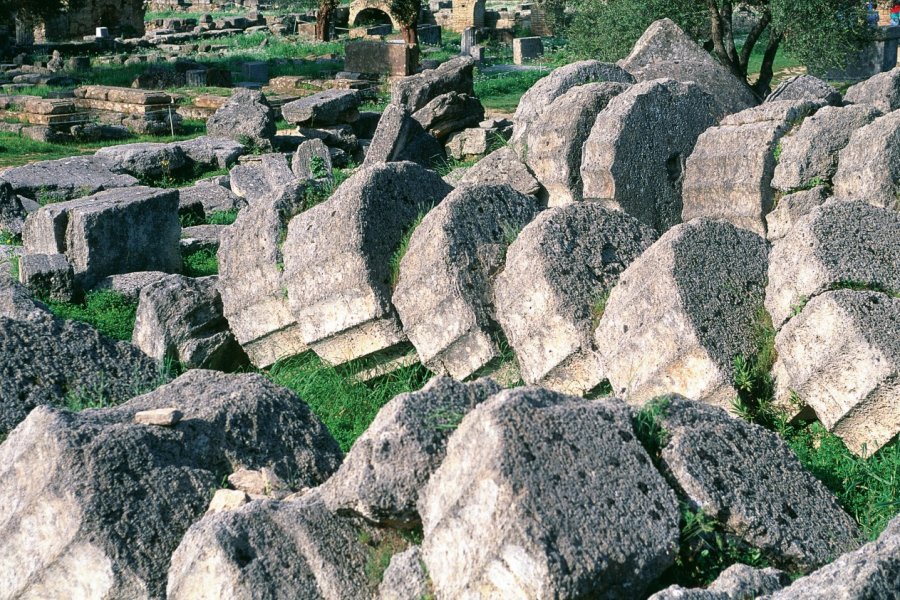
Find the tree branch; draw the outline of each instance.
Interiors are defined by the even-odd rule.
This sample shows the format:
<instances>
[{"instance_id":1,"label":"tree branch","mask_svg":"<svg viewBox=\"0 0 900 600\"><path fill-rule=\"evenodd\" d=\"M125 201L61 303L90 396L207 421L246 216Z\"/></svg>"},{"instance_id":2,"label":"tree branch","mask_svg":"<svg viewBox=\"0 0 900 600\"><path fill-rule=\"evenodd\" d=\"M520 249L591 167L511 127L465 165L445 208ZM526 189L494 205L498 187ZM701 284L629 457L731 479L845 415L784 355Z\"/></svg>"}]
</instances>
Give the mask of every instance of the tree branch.
<instances>
[{"instance_id":1,"label":"tree branch","mask_svg":"<svg viewBox=\"0 0 900 600\"><path fill-rule=\"evenodd\" d=\"M753 90L760 99L764 98L768 95L773 77L773 67L776 54L783 37L783 33L776 34L773 32L770 36L768 44L763 57L759 78L753 88Z\"/></svg>"},{"instance_id":2,"label":"tree branch","mask_svg":"<svg viewBox=\"0 0 900 600\"><path fill-rule=\"evenodd\" d=\"M733 6L731 0L723 0L722 4L722 8L720 12L720 19L722 23L723 35L723 45L729 60L733 65L738 66L738 59L734 41L732 22L733 16Z\"/></svg>"},{"instance_id":3,"label":"tree branch","mask_svg":"<svg viewBox=\"0 0 900 600\"><path fill-rule=\"evenodd\" d=\"M764 32L771 22L772 18L770 11L767 8L762 14L760 19L753 27L748 34L747 38L738 58L738 63L745 76L746 75L750 57L755 46L763 32Z\"/></svg>"}]
</instances>

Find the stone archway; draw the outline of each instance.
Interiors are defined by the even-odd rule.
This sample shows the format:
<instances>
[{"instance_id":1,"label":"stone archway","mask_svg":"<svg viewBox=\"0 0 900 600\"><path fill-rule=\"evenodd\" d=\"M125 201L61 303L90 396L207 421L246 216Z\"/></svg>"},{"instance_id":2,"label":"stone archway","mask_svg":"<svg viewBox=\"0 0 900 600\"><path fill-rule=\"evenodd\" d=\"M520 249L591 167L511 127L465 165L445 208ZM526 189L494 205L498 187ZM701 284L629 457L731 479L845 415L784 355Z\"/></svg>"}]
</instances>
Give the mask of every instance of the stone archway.
<instances>
[{"instance_id":1,"label":"stone archway","mask_svg":"<svg viewBox=\"0 0 900 600\"><path fill-rule=\"evenodd\" d=\"M384 0L355 0L351 3L349 15L349 27L354 27L361 13L365 11L377 10L385 14L389 18L394 29L400 31L402 26L395 16L391 13L389 1Z\"/></svg>"},{"instance_id":2,"label":"stone archway","mask_svg":"<svg viewBox=\"0 0 900 600\"><path fill-rule=\"evenodd\" d=\"M468 27L483 28L484 26L485 8L486 0L453 0L452 12L451 29L457 32L461 32Z\"/></svg>"}]
</instances>

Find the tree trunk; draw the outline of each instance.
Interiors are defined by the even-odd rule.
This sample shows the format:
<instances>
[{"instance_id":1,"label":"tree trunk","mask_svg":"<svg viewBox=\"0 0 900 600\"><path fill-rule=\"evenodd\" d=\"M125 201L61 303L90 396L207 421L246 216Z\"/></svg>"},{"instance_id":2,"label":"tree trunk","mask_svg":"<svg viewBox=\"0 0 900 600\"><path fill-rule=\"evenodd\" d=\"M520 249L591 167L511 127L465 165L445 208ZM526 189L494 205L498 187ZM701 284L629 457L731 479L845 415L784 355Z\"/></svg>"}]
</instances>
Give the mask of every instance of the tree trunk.
<instances>
[{"instance_id":1,"label":"tree trunk","mask_svg":"<svg viewBox=\"0 0 900 600\"><path fill-rule=\"evenodd\" d=\"M744 45L741 50L739 58L739 65L746 78L749 61L752 51L762 34L770 24L771 20L771 13L766 9L762 14L760 19L754 26L748 34L747 38Z\"/></svg>"},{"instance_id":2,"label":"tree trunk","mask_svg":"<svg viewBox=\"0 0 900 600\"><path fill-rule=\"evenodd\" d=\"M315 31L317 40L322 41L330 41L330 33L332 16L334 9L330 4L328 5L320 6L316 16L316 27Z\"/></svg>"},{"instance_id":3,"label":"tree trunk","mask_svg":"<svg viewBox=\"0 0 900 600\"><path fill-rule=\"evenodd\" d=\"M719 9L717 0L707 0L711 29L711 34L714 53L722 64L738 77L744 80L745 76L741 71L736 59L736 53L733 46L733 38L731 30L731 14L723 15ZM731 3L726 1L725 7L730 9Z\"/></svg>"},{"instance_id":4,"label":"tree trunk","mask_svg":"<svg viewBox=\"0 0 900 600\"><path fill-rule=\"evenodd\" d=\"M405 42L412 45L418 45L417 20L410 24L403 25L401 29L402 36Z\"/></svg>"},{"instance_id":5,"label":"tree trunk","mask_svg":"<svg viewBox=\"0 0 900 600\"><path fill-rule=\"evenodd\" d=\"M780 44L784 35L771 32L768 45L765 51L761 67L759 78L753 89L756 94L760 99L764 99L770 91L770 85L774 74L773 69L774 61Z\"/></svg>"}]
</instances>

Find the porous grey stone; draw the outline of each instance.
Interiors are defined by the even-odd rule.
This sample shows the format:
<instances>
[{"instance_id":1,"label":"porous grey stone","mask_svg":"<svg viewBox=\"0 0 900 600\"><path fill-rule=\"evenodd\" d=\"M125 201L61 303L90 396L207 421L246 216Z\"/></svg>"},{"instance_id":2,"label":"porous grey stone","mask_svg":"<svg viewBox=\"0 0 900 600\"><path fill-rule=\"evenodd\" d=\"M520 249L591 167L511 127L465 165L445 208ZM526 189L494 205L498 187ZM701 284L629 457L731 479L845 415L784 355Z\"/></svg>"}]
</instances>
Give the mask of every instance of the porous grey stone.
<instances>
[{"instance_id":1,"label":"porous grey stone","mask_svg":"<svg viewBox=\"0 0 900 600\"><path fill-rule=\"evenodd\" d=\"M188 164L188 160L180 146L161 143L136 143L111 146L98 150L94 155L108 160L113 170L117 172L124 173L140 178L147 178L169 176Z\"/></svg>"},{"instance_id":2,"label":"porous grey stone","mask_svg":"<svg viewBox=\"0 0 900 600\"><path fill-rule=\"evenodd\" d=\"M225 475L238 468L271 468L283 477L293 477L298 485L315 485L327 478L340 462L340 450L325 428L294 394L256 375L235 376L196 370L159 389L116 407L75 413L46 407L37 408L11 433L0 449L0 497L7 508L0 517L0 529L7 552L0 556L0 578L9 597L163 598L170 557L189 526L204 514L211 492ZM175 408L185 415L174 427L151 427L134 423L135 413L160 408Z\"/></svg>"},{"instance_id":3,"label":"porous grey stone","mask_svg":"<svg viewBox=\"0 0 900 600\"><path fill-rule=\"evenodd\" d=\"M141 187L108 190L85 198L45 206L28 216L23 229L23 241L26 254L64 254L73 268L78 283L86 290L103 278L111 274L156 270L171 272L180 271L182 264L179 248L180 228L178 217L178 191Z\"/></svg>"},{"instance_id":4,"label":"porous grey stone","mask_svg":"<svg viewBox=\"0 0 900 600\"><path fill-rule=\"evenodd\" d=\"M791 231L774 245L771 251L765 304L776 328L780 328L805 301L837 284L851 282L858 285L891 290L900 290L900 213L875 207L862 202L846 202L832 201L814 209L795 223Z\"/></svg>"},{"instance_id":5,"label":"porous grey stone","mask_svg":"<svg viewBox=\"0 0 900 600\"><path fill-rule=\"evenodd\" d=\"M849 449L859 455L868 456L896 437L900 429L900 297L872 291L856 291L844 289L819 294L807 302L799 313L784 325L775 337L775 349L778 355L773 371L776 381L776 402L786 407L792 407L795 397L812 409L823 425L841 438Z\"/></svg>"},{"instance_id":6,"label":"porous grey stone","mask_svg":"<svg viewBox=\"0 0 900 600\"><path fill-rule=\"evenodd\" d=\"M64 406L70 396L100 397L104 402L115 403L127 399L137 390L150 388L158 382L158 364L129 343L112 340L84 323L55 318L42 304L33 301L25 289L7 276L0 280L0 347L16 350L0 352L0 399L0 434L5 434L23 420L34 407L45 404Z\"/></svg>"},{"instance_id":7,"label":"porous grey stone","mask_svg":"<svg viewBox=\"0 0 900 600\"><path fill-rule=\"evenodd\" d=\"M705 589L695 588L689 589L678 585L674 585L651 596L647 600L747 600L778 591L790 583L790 576L779 570L771 567L759 569L738 563L727 568Z\"/></svg>"},{"instance_id":8,"label":"porous grey stone","mask_svg":"<svg viewBox=\"0 0 900 600\"><path fill-rule=\"evenodd\" d=\"M438 139L442 140L452 133L471 127L477 126L484 118L484 108L481 103L476 97L456 92L449 92L434 98L412 115L422 126L425 130Z\"/></svg>"},{"instance_id":9,"label":"porous grey stone","mask_svg":"<svg viewBox=\"0 0 900 600\"><path fill-rule=\"evenodd\" d=\"M537 195L541 187L537 180L511 147L506 146L491 153L467 170L459 181L457 185L472 184L479 184L510 185L514 189L526 195Z\"/></svg>"},{"instance_id":10,"label":"porous grey stone","mask_svg":"<svg viewBox=\"0 0 900 600\"><path fill-rule=\"evenodd\" d=\"M34 200L48 201L62 201L94 194L103 190L135 186L139 184L137 179L129 175L117 173L108 159L94 156L73 157L49 161L40 161L7 170L3 173L3 177L13 188L16 193Z\"/></svg>"},{"instance_id":11,"label":"porous grey stone","mask_svg":"<svg viewBox=\"0 0 900 600\"><path fill-rule=\"evenodd\" d=\"M159 271L151 271L141 272L136 272L111 275L100 280L93 288L95 290L111 290L125 297L130 301L137 303L142 289L168 276L170 274Z\"/></svg>"},{"instance_id":12,"label":"porous grey stone","mask_svg":"<svg viewBox=\"0 0 900 600\"><path fill-rule=\"evenodd\" d=\"M196 279L179 275L171 275L142 289L137 309L132 342L148 355L159 360L172 360L188 369L197 368L206 368L226 371L235 369L246 364L246 356L233 336L223 315L222 303L216 276Z\"/></svg>"},{"instance_id":13,"label":"porous grey stone","mask_svg":"<svg viewBox=\"0 0 900 600\"><path fill-rule=\"evenodd\" d=\"M233 225L228 227L222 236L218 253L220 292L223 304L223 312L236 338L254 365L261 368L272 365L279 359L301 353L307 349L288 304L286 282L283 271L284 260L282 243L289 219L303 208L302 188L295 185L279 189L241 212Z\"/></svg>"},{"instance_id":14,"label":"porous grey stone","mask_svg":"<svg viewBox=\"0 0 900 600\"><path fill-rule=\"evenodd\" d=\"M328 148L321 139L311 139L300 144L294 154L291 165L291 169L296 178L301 181L320 180L332 179L332 161Z\"/></svg>"},{"instance_id":15,"label":"porous grey stone","mask_svg":"<svg viewBox=\"0 0 900 600\"><path fill-rule=\"evenodd\" d=\"M337 473L322 486L323 498L332 510L358 514L373 522L394 527L412 527L421 523L416 505L422 490L433 472L439 467L445 456L447 441L464 416L476 406L501 390L500 386L489 379L481 379L467 385L445 377L435 377L421 391L398 395L379 411L371 425L354 443Z\"/></svg>"},{"instance_id":16,"label":"porous grey stone","mask_svg":"<svg viewBox=\"0 0 900 600\"><path fill-rule=\"evenodd\" d=\"M877 74L870 78L852 86L845 92L844 99L847 103L856 104L867 104L873 106L885 114L900 108L900 67L896 67L890 71Z\"/></svg>"},{"instance_id":17,"label":"porous grey stone","mask_svg":"<svg viewBox=\"0 0 900 600\"><path fill-rule=\"evenodd\" d=\"M360 532L352 523L329 512L316 493L311 492L294 501L260 500L235 509L206 515L188 530L172 557L165 594L170 600L238 598L261 600L276 598L304 598L330 600L371 597L373 591L366 576L369 548L360 541Z\"/></svg>"},{"instance_id":18,"label":"porous grey stone","mask_svg":"<svg viewBox=\"0 0 900 600\"><path fill-rule=\"evenodd\" d=\"M776 165L775 154L779 142L795 125L817 107L808 101L775 101L728 116L716 127L712 127L701 134L686 164L682 191L683 205L682 217L684 222L699 218L724 219L735 225L765 236L765 216L773 209L775 196L771 184Z\"/></svg>"},{"instance_id":19,"label":"porous grey stone","mask_svg":"<svg viewBox=\"0 0 900 600\"><path fill-rule=\"evenodd\" d=\"M414 113L439 96L451 92L474 96L474 73L475 61L469 57L459 57L443 63L438 68L428 70L416 75L405 77L394 82L391 87L391 103L397 106L403 107L410 112Z\"/></svg>"},{"instance_id":20,"label":"porous grey stone","mask_svg":"<svg viewBox=\"0 0 900 600\"><path fill-rule=\"evenodd\" d=\"M806 600L816 598L852 599L873 598L896 598L900 585L900 517L895 517L877 540L869 543L858 549L838 557L835 561L808 575L800 578L784 589L764 598L768 600Z\"/></svg>"},{"instance_id":21,"label":"porous grey stone","mask_svg":"<svg viewBox=\"0 0 900 600\"><path fill-rule=\"evenodd\" d=\"M553 101L574 87L590 83L607 81L628 84L634 83L634 78L620 67L609 63L588 60L573 63L556 69L533 85L521 98L513 118L514 129L510 144L521 158L525 156L530 128L540 115L544 113Z\"/></svg>"},{"instance_id":22,"label":"porous grey stone","mask_svg":"<svg viewBox=\"0 0 900 600\"><path fill-rule=\"evenodd\" d=\"M30 211L23 205L22 198L16 194L11 184L0 178L0 231L5 231L14 235L20 235L24 224L24 221Z\"/></svg>"},{"instance_id":23,"label":"porous grey stone","mask_svg":"<svg viewBox=\"0 0 900 600\"><path fill-rule=\"evenodd\" d=\"M244 88L236 88L227 102L218 109L207 121L207 134L211 137L228 138L261 149L272 149L271 141L276 132L275 115L265 96L261 92Z\"/></svg>"},{"instance_id":24,"label":"porous grey stone","mask_svg":"<svg viewBox=\"0 0 900 600\"><path fill-rule=\"evenodd\" d=\"M179 189L179 211L197 214L207 218L214 212L240 210L247 205L246 200L232 192L230 188L211 181L201 181L192 186Z\"/></svg>"},{"instance_id":25,"label":"porous grey stone","mask_svg":"<svg viewBox=\"0 0 900 600\"><path fill-rule=\"evenodd\" d=\"M483 156L491 151L493 144L498 143L503 140L496 133L488 129L478 128L469 128L458 132L450 134L445 143L445 150L449 155L458 160L464 159L468 157Z\"/></svg>"},{"instance_id":26,"label":"porous grey stone","mask_svg":"<svg viewBox=\"0 0 900 600\"><path fill-rule=\"evenodd\" d=\"M418 504L424 526L423 557L437 597L477 597L580 598L584 597L635 598L673 562L678 539L679 515L676 498L633 435L630 411L620 401L587 401L537 388L521 388L502 392L469 412L449 441L446 458L430 480Z\"/></svg>"},{"instance_id":27,"label":"porous grey stone","mask_svg":"<svg viewBox=\"0 0 900 600\"><path fill-rule=\"evenodd\" d=\"M332 364L340 364L391 348L405 340L399 321L391 304L391 259L402 239L419 214L438 204L452 190L438 175L414 163L402 162L364 167L340 186L330 199L294 217L290 222L284 248L284 281L292 313L302 340L322 358Z\"/></svg>"},{"instance_id":28,"label":"porous grey stone","mask_svg":"<svg viewBox=\"0 0 900 600\"><path fill-rule=\"evenodd\" d=\"M750 357L757 352L755 335L766 281L767 251L765 240L750 232L735 227L726 222L700 219L672 228L626 268L610 295L594 335L595 346L601 355L604 373L611 383L615 393L631 404L641 405L661 394L676 393L722 407L731 407L736 391L732 384L735 356Z\"/></svg>"},{"instance_id":29,"label":"porous grey stone","mask_svg":"<svg viewBox=\"0 0 900 600\"><path fill-rule=\"evenodd\" d=\"M196 165L222 169L231 167L245 151L244 146L237 141L225 138L217 138L207 135L184 141L174 142L169 145L179 148L190 161Z\"/></svg>"},{"instance_id":30,"label":"porous grey stone","mask_svg":"<svg viewBox=\"0 0 900 600\"><path fill-rule=\"evenodd\" d=\"M829 189L821 184L810 189L795 192L785 196L778 200L773 210L766 215L767 240L772 243L786 236L800 219L811 212L815 208L825 203L830 197Z\"/></svg>"},{"instance_id":31,"label":"porous grey stone","mask_svg":"<svg viewBox=\"0 0 900 600\"><path fill-rule=\"evenodd\" d=\"M760 103L745 82L740 80L702 48L671 20L667 18L652 23L637 41L630 54L618 64L638 81L643 82L665 77L682 82L694 82L714 97L725 114L735 113Z\"/></svg>"},{"instance_id":32,"label":"porous grey stone","mask_svg":"<svg viewBox=\"0 0 900 600\"><path fill-rule=\"evenodd\" d=\"M298 127L297 131L305 138L310 139L321 139L332 151L341 150L348 154L352 155L358 152L360 148L360 143L353 129L350 125L335 125L330 127L310 128Z\"/></svg>"},{"instance_id":33,"label":"porous grey stone","mask_svg":"<svg viewBox=\"0 0 900 600\"><path fill-rule=\"evenodd\" d=\"M375 133L368 148L363 166L369 166L382 163L410 161L429 167L443 159L445 155L442 145L421 126L406 109L392 104L387 107L383 113Z\"/></svg>"},{"instance_id":34,"label":"porous grey stone","mask_svg":"<svg viewBox=\"0 0 900 600\"><path fill-rule=\"evenodd\" d=\"M497 318L516 355L524 381L567 393L582 394L596 387L604 378L591 338L599 316L599 307L623 270L656 240L656 233L625 213L609 210L596 203L576 203L546 210L522 230L507 252L506 263L494 286Z\"/></svg>"},{"instance_id":35,"label":"porous grey stone","mask_svg":"<svg viewBox=\"0 0 900 600\"><path fill-rule=\"evenodd\" d=\"M761 427L730 416L725 410L677 397L668 397L662 405L658 424L665 430L665 440L661 455L662 463L692 505L725 525L728 530L785 566L797 569L809 569L821 566L840 554L858 548L863 539L856 522L842 509L834 495L803 466L783 440L776 434Z\"/></svg>"},{"instance_id":36,"label":"porous grey stone","mask_svg":"<svg viewBox=\"0 0 900 600\"><path fill-rule=\"evenodd\" d=\"M71 302L76 299L77 291L73 269L64 255L58 254L47 255L43 254L25 255L19 259L19 279L29 290L32 294L46 301L65 302Z\"/></svg>"},{"instance_id":37,"label":"porous grey stone","mask_svg":"<svg viewBox=\"0 0 900 600\"><path fill-rule=\"evenodd\" d=\"M420 361L433 372L464 380L501 356L500 338L493 306L493 278L502 267L507 249L522 228L536 216L538 209L536 200L504 185L463 185L455 189L434 209L428 213L412 234L407 250L400 263L398 279L391 298L403 325L403 331L415 347Z\"/></svg>"},{"instance_id":38,"label":"porous grey stone","mask_svg":"<svg viewBox=\"0 0 900 600\"><path fill-rule=\"evenodd\" d=\"M665 79L636 84L610 100L606 108L598 115L584 147L581 171L584 198L600 200L606 205L627 212L645 224L663 232L681 221L683 172L685 162L692 153L698 136L717 121L721 113L713 98L696 84Z\"/></svg>"},{"instance_id":39,"label":"porous grey stone","mask_svg":"<svg viewBox=\"0 0 900 600\"><path fill-rule=\"evenodd\" d=\"M355 90L332 89L316 93L285 104L281 108L282 115L287 122L300 126L309 127L315 127L353 122L359 117L358 109L361 102L361 94Z\"/></svg>"},{"instance_id":40,"label":"porous grey stone","mask_svg":"<svg viewBox=\"0 0 900 600\"><path fill-rule=\"evenodd\" d=\"M285 155L278 153L261 155L258 160L249 161L235 166L230 170L230 183L232 191L252 204L276 194L278 189L294 184L298 181L287 161Z\"/></svg>"},{"instance_id":41,"label":"porous grey stone","mask_svg":"<svg viewBox=\"0 0 900 600\"><path fill-rule=\"evenodd\" d=\"M840 153L838 160L838 167L834 177L834 195L837 197L864 201L874 205L892 209L896 211L900 210L900 201L897 191L900 186L900 112L895 111L878 118L853 132L847 145Z\"/></svg>"},{"instance_id":42,"label":"porous grey stone","mask_svg":"<svg viewBox=\"0 0 900 600\"><path fill-rule=\"evenodd\" d=\"M612 98L626 90L629 84L603 82L576 86L554 100L551 104L530 126L524 160L548 194L548 205L556 206L583 199L581 174L582 151L598 115L607 105Z\"/></svg>"},{"instance_id":43,"label":"porous grey stone","mask_svg":"<svg viewBox=\"0 0 900 600\"><path fill-rule=\"evenodd\" d=\"M196 226L183 227L180 242L180 247L183 254L206 250L214 254L216 253L220 244L221 237L227 226L221 225L200 225Z\"/></svg>"},{"instance_id":44,"label":"porous grey stone","mask_svg":"<svg viewBox=\"0 0 900 600\"><path fill-rule=\"evenodd\" d=\"M427 573L425 571L421 557L421 551L418 546L414 546L403 552L393 555L383 577L378 589L378 600L420 600L428 595L430 590Z\"/></svg>"},{"instance_id":45,"label":"porous grey stone","mask_svg":"<svg viewBox=\"0 0 900 600\"><path fill-rule=\"evenodd\" d=\"M841 95L834 87L818 78L807 74L803 74L790 77L782 81L766 98L765 102L769 102L785 100L802 100L817 101L834 106L840 106L842 101Z\"/></svg>"},{"instance_id":46,"label":"porous grey stone","mask_svg":"<svg viewBox=\"0 0 900 600\"><path fill-rule=\"evenodd\" d=\"M780 141L780 153L771 183L774 188L786 191L829 182L836 172L838 165L838 154L849 142L854 131L869 124L882 113L869 105L852 105L844 107L827 106L805 119L801 125Z\"/></svg>"}]
</instances>

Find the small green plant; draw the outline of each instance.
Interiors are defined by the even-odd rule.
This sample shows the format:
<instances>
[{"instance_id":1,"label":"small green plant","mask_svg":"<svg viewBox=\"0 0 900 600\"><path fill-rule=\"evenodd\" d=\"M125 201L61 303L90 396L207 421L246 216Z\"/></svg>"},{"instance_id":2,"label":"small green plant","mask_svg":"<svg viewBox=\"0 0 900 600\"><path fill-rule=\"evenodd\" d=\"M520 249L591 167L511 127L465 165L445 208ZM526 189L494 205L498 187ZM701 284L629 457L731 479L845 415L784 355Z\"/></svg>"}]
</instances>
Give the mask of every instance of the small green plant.
<instances>
[{"instance_id":1,"label":"small green plant","mask_svg":"<svg viewBox=\"0 0 900 600\"><path fill-rule=\"evenodd\" d=\"M315 179L323 179L329 177L329 173L324 159L320 156L312 156L310 160L310 171Z\"/></svg>"},{"instance_id":2,"label":"small green plant","mask_svg":"<svg viewBox=\"0 0 900 600\"><path fill-rule=\"evenodd\" d=\"M102 333L115 339L130 341L134 326L137 303L123 295L111 290L101 290L88 293L85 297L84 302L79 304L54 302L47 302L48 307L53 313L62 318L80 321L90 324Z\"/></svg>"},{"instance_id":3,"label":"small green plant","mask_svg":"<svg viewBox=\"0 0 900 600\"><path fill-rule=\"evenodd\" d=\"M185 274L190 277L201 277L218 274L218 264L216 252L205 248L188 253L183 256L184 270Z\"/></svg>"},{"instance_id":4,"label":"small green plant","mask_svg":"<svg viewBox=\"0 0 900 600\"><path fill-rule=\"evenodd\" d=\"M598 294L595 297L591 304L591 314L592 330L596 330L605 312L607 304L611 291L612 290L605 290Z\"/></svg>"},{"instance_id":5,"label":"small green plant","mask_svg":"<svg viewBox=\"0 0 900 600\"><path fill-rule=\"evenodd\" d=\"M466 413L462 411L446 409L439 409L428 414L426 421L433 429L441 431L455 431L464 418Z\"/></svg>"},{"instance_id":6,"label":"small green plant","mask_svg":"<svg viewBox=\"0 0 900 600\"><path fill-rule=\"evenodd\" d=\"M782 143L779 141L776 145L775 150L774 148L773 155L774 161L776 165L779 163L781 155L783 151Z\"/></svg>"},{"instance_id":7,"label":"small green plant","mask_svg":"<svg viewBox=\"0 0 900 600\"><path fill-rule=\"evenodd\" d=\"M224 211L213 211L206 217L207 224L216 225L232 225L236 220L239 212L236 208L232 210Z\"/></svg>"},{"instance_id":8,"label":"small green plant","mask_svg":"<svg viewBox=\"0 0 900 600\"><path fill-rule=\"evenodd\" d=\"M18 281L20 276L20 271L19 256L11 256L9 261L10 275L14 280Z\"/></svg>"},{"instance_id":9,"label":"small green plant","mask_svg":"<svg viewBox=\"0 0 900 600\"><path fill-rule=\"evenodd\" d=\"M900 291L888 288L880 283L871 283L849 280L843 280L833 284L827 288L831 291L841 290L864 291L879 292L896 298L900 298Z\"/></svg>"},{"instance_id":10,"label":"small green plant","mask_svg":"<svg viewBox=\"0 0 900 600\"><path fill-rule=\"evenodd\" d=\"M21 246L22 242L20 237L10 232L4 230L0 230L0 245L17 246Z\"/></svg>"},{"instance_id":11,"label":"small green plant","mask_svg":"<svg viewBox=\"0 0 900 600\"><path fill-rule=\"evenodd\" d=\"M805 307L809 299L807 296L802 296L798 298L796 303L791 306L791 317L796 316L800 314Z\"/></svg>"},{"instance_id":12,"label":"small green plant","mask_svg":"<svg viewBox=\"0 0 900 600\"><path fill-rule=\"evenodd\" d=\"M665 444L667 433L660 420L665 414L670 401L668 397L662 396L651 400L637 411L633 419L633 428L638 439L653 459L658 458Z\"/></svg>"},{"instance_id":13,"label":"small green plant","mask_svg":"<svg viewBox=\"0 0 900 600\"><path fill-rule=\"evenodd\" d=\"M400 264L408 249L411 238L415 230L421 223L424 218L427 211L420 211L416 218L408 227L402 236L399 243L391 257L390 264L390 285L393 290L399 281L400 271Z\"/></svg>"}]
</instances>

